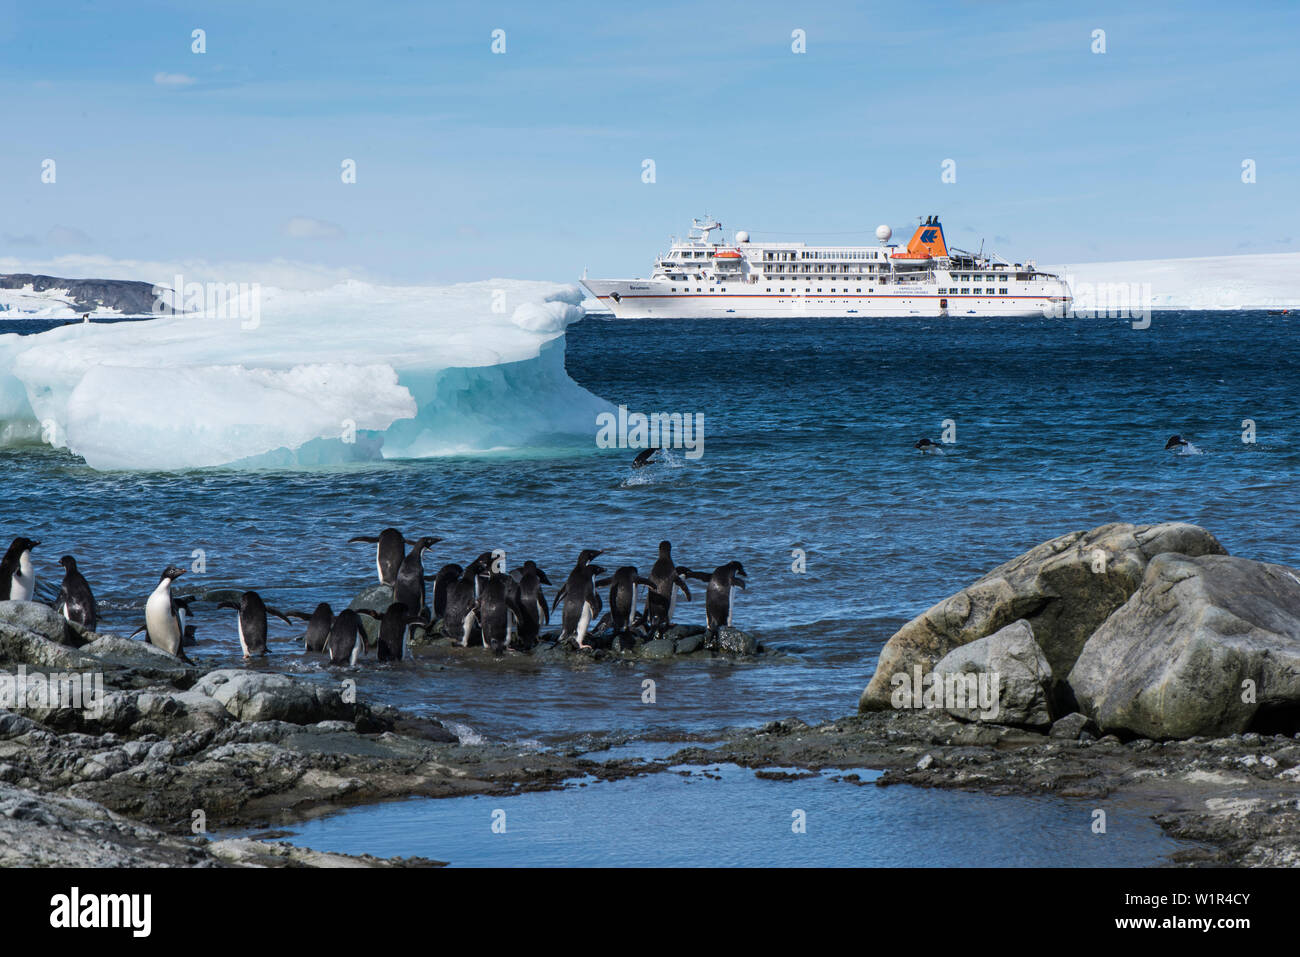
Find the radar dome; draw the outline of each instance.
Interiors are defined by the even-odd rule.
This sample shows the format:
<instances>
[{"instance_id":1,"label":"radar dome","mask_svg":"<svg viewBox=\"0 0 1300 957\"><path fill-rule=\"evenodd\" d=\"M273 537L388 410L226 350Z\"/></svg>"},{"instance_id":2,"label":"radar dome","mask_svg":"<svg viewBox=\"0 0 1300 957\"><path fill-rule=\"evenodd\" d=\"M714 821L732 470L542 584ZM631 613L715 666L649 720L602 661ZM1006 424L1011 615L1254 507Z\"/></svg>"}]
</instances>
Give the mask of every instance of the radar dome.
<instances>
[{"instance_id":1,"label":"radar dome","mask_svg":"<svg viewBox=\"0 0 1300 957\"><path fill-rule=\"evenodd\" d=\"M748 243L750 239L748 232L743 230L741 230L736 232L736 241L739 243Z\"/></svg>"},{"instance_id":2,"label":"radar dome","mask_svg":"<svg viewBox=\"0 0 1300 957\"><path fill-rule=\"evenodd\" d=\"M890 227L882 224L876 228L875 233L878 240L882 242L887 242L892 236L892 231Z\"/></svg>"}]
</instances>

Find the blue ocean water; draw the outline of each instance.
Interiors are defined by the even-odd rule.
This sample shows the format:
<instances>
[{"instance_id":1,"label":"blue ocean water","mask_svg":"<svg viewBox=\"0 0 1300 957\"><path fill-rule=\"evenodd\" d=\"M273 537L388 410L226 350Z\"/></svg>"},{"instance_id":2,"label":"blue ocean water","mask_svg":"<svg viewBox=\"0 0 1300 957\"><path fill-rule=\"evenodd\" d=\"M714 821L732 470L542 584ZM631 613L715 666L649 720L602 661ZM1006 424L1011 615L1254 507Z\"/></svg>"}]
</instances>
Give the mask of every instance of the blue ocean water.
<instances>
[{"instance_id":1,"label":"blue ocean water","mask_svg":"<svg viewBox=\"0 0 1300 957\"><path fill-rule=\"evenodd\" d=\"M1112 521L1192 521L1211 529L1233 554L1300 566L1300 366L1295 319L1256 313L1156 313L1148 329L1103 319L871 320L623 321L591 316L567 331L567 368L576 382L630 411L704 414L704 455L631 471L632 450L597 450L592 440L552 439L535 447L484 455L292 471L93 472L70 454L40 448L2 449L0 535L40 538L38 569L56 589L58 555L73 552L99 595L110 628L133 629L161 568L203 550L208 571L188 576L188 588L255 588L275 607L310 609L321 599L342 605L374 578L374 549L345 539L389 526L441 537L428 568L501 546L513 564L531 557L561 579L582 547L606 548L605 565L652 564L660 538L671 539L678 563L705 569L739 558L751 577L735 608L736 622L782 655L756 663L690 661L632 667L599 663L543 666L521 657L492 662L372 664L358 674L362 694L448 720L476 735L537 746L573 741L710 739L724 729L795 715L811 721L852 712L881 645L903 622L999 563L1050 537ZM233 613L197 605L200 659L241 667ZM272 621L274 655L252 666L338 679L295 650L292 628ZM931 456L912 448L921 436L941 440L947 419L956 440ZM678 619L703 622L703 602L679 605ZM1163 450L1174 432L1193 443L1179 454ZM640 701L645 677L657 680L656 704ZM1039 862L1064 863L1045 839ZM806 571L794 571L796 548L806 554Z\"/></svg>"}]
</instances>

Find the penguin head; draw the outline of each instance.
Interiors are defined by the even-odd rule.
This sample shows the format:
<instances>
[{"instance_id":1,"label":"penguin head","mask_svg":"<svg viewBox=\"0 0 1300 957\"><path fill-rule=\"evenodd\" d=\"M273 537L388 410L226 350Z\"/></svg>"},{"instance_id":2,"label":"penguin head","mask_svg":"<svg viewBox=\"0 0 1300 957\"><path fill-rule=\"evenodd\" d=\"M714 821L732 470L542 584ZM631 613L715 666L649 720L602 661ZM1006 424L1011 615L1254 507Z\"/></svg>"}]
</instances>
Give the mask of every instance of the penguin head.
<instances>
[{"instance_id":1,"label":"penguin head","mask_svg":"<svg viewBox=\"0 0 1300 957\"><path fill-rule=\"evenodd\" d=\"M580 553L578 560L578 566L581 567L588 564L592 560L602 554L604 550L592 549L583 549Z\"/></svg>"},{"instance_id":2,"label":"penguin head","mask_svg":"<svg viewBox=\"0 0 1300 957\"><path fill-rule=\"evenodd\" d=\"M671 557L671 543L667 540L662 540L659 544L659 553L661 557Z\"/></svg>"},{"instance_id":3,"label":"penguin head","mask_svg":"<svg viewBox=\"0 0 1300 957\"><path fill-rule=\"evenodd\" d=\"M25 551L29 551L40 545L39 541L32 540L21 536L14 539L9 549L9 553L15 556L21 555Z\"/></svg>"},{"instance_id":4,"label":"penguin head","mask_svg":"<svg viewBox=\"0 0 1300 957\"><path fill-rule=\"evenodd\" d=\"M174 581L185 573L185 569L179 567L174 565L170 565L165 568L160 577L160 582L166 580Z\"/></svg>"},{"instance_id":5,"label":"penguin head","mask_svg":"<svg viewBox=\"0 0 1300 957\"><path fill-rule=\"evenodd\" d=\"M429 548L433 545L442 540L441 538L432 536L424 536L416 541L414 548L417 552L421 552Z\"/></svg>"},{"instance_id":6,"label":"penguin head","mask_svg":"<svg viewBox=\"0 0 1300 957\"><path fill-rule=\"evenodd\" d=\"M65 555L60 558L58 564L64 567L67 572L74 573L77 571L77 564L75 558L70 555Z\"/></svg>"},{"instance_id":7,"label":"penguin head","mask_svg":"<svg viewBox=\"0 0 1300 957\"><path fill-rule=\"evenodd\" d=\"M1187 441L1182 438L1178 433L1169 438L1164 449L1169 450L1188 445Z\"/></svg>"},{"instance_id":8,"label":"penguin head","mask_svg":"<svg viewBox=\"0 0 1300 957\"><path fill-rule=\"evenodd\" d=\"M741 562L737 561L731 561L727 567L730 571L731 583L743 589L746 587L745 579L747 575Z\"/></svg>"}]
</instances>

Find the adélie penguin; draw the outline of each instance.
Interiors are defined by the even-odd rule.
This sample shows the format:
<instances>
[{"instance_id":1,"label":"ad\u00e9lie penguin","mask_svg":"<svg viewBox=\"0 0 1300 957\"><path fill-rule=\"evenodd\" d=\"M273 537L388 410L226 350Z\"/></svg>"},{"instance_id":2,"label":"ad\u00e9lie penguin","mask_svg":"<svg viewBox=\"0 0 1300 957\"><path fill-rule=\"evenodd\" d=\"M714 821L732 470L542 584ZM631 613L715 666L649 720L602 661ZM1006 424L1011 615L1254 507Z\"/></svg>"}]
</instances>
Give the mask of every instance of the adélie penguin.
<instances>
[{"instance_id":1,"label":"ad\u00e9lie penguin","mask_svg":"<svg viewBox=\"0 0 1300 957\"><path fill-rule=\"evenodd\" d=\"M286 615L275 609L268 607L256 591L244 591L237 602L228 600L222 601L217 605L219 609L229 608L238 610L238 635L245 659L266 654L268 649L267 644L267 614L274 615L289 624L293 623Z\"/></svg>"},{"instance_id":2,"label":"ad\u00e9lie penguin","mask_svg":"<svg viewBox=\"0 0 1300 957\"><path fill-rule=\"evenodd\" d=\"M402 561L398 570L393 588L393 600L402 603L415 614L421 614L426 608L425 574L422 562L424 551L442 539L436 537L424 536L415 542L411 550Z\"/></svg>"},{"instance_id":3,"label":"ad\u00e9lie penguin","mask_svg":"<svg viewBox=\"0 0 1300 957\"><path fill-rule=\"evenodd\" d=\"M741 562L733 561L717 568L709 578L706 599L706 621L709 632L714 633L722 626L732 626L734 603L734 595L736 588L744 589L746 574Z\"/></svg>"},{"instance_id":4,"label":"ad\u00e9lie penguin","mask_svg":"<svg viewBox=\"0 0 1300 957\"><path fill-rule=\"evenodd\" d=\"M520 649L526 650L534 646L539 636L541 623L549 624L550 611L541 585L551 583L544 571L530 561L525 563L523 568L514 570L511 574L512 578L518 572L516 591L518 606L517 632Z\"/></svg>"},{"instance_id":5,"label":"ad\u00e9lie penguin","mask_svg":"<svg viewBox=\"0 0 1300 957\"><path fill-rule=\"evenodd\" d=\"M331 665L356 665L357 661L366 652L365 634L361 626L358 613L351 609L344 609L335 617L324 649L328 654Z\"/></svg>"},{"instance_id":6,"label":"ad\u00e9lie penguin","mask_svg":"<svg viewBox=\"0 0 1300 957\"><path fill-rule=\"evenodd\" d=\"M20 536L14 539L0 561L0 600L13 600L30 601L34 599L36 578L31 559L31 550L40 545L39 541Z\"/></svg>"},{"instance_id":7,"label":"ad\u00e9lie penguin","mask_svg":"<svg viewBox=\"0 0 1300 957\"><path fill-rule=\"evenodd\" d=\"M1189 445L1188 441L1184 440L1181 435L1175 434L1168 439L1165 448L1166 451L1176 451Z\"/></svg>"},{"instance_id":8,"label":"ad\u00e9lie penguin","mask_svg":"<svg viewBox=\"0 0 1300 957\"><path fill-rule=\"evenodd\" d=\"M87 581L80 573L75 558L66 554L58 561L65 569L64 579L54 607L67 620L75 623L90 631L95 631L98 623L97 604Z\"/></svg>"},{"instance_id":9,"label":"ad\u00e9lie penguin","mask_svg":"<svg viewBox=\"0 0 1300 957\"><path fill-rule=\"evenodd\" d=\"M309 615L299 612L289 612L291 616L307 621L306 631L304 635L304 651L317 652L324 650L328 638L334 621L334 617L331 606L327 603L323 602L318 604L314 612Z\"/></svg>"},{"instance_id":10,"label":"ad\u00e9lie penguin","mask_svg":"<svg viewBox=\"0 0 1300 957\"><path fill-rule=\"evenodd\" d=\"M379 582L390 586L395 585L398 571L405 557L405 547L408 543L401 532L394 528L386 528L377 536L357 536L348 540L349 543L363 542L377 545L376 556L376 564Z\"/></svg>"},{"instance_id":11,"label":"ad\u00e9lie penguin","mask_svg":"<svg viewBox=\"0 0 1300 957\"><path fill-rule=\"evenodd\" d=\"M464 571L463 567L456 563L449 563L444 565L432 576L426 576L426 581L433 580L433 590L429 605L433 622L442 619L445 613L448 593L451 587L462 575Z\"/></svg>"},{"instance_id":12,"label":"ad\u00e9lie penguin","mask_svg":"<svg viewBox=\"0 0 1300 957\"><path fill-rule=\"evenodd\" d=\"M519 587L507 573L492 573L481 588L477 606L477 615L482 633L484 645L500 656L510 646L512 633L516 621L522 614L519 596Z\"/></svg>"},{"instance_id":13,"label":"ad\u00e9lie penguin","mask_svg":"<svg viewBox=\"0 0 1300 957\"><path fill-rule=\"evenodd\" d=\"M609 609L601 623L608 621L616 636L630 633L637 618L637 589L641 584L653 589L654 584L650 579L640 576L635 566L622 566L617 569L612 576L595 582L597 587L609 586Z\"/></svg>"},{"instance_id":14,"label":"ad\u00e9lie penguin","mask_svg":"<svg viewBox=\"0 0 1300 957\"><path fill-rule=\"evenodd\" d=\"M420 616L412 614L406 605L400 602L394 602L382 613L368 609L358 609L358 613L380 620L376 647L378 661L400 661L407 657L407 642L410 626L425 621Z\"/></svg>"},{"instance_id":15,"label":"ad\u00e9lie penguin","mask_svg":"<svg viewBox=\"0 0 1300 957\"><path fill-rule=\"evenodd\" d=\"M677 590L681 590L687 601L693 600L681 570L676 566L671 553L671 543L665 540L660 542L658 557L647 576L651 584L646 600L644 619L648 628L656 634L660 634L671 625L675 612Z\"/></svg>"},{"instance_id":16,"label":"ad\u00e9lie penguin","mask_svg":"<svg viewBox=\"0 0 1300 957\"><path fill-rule=\"evenodd\" d=\"M465 647L469 646L481 633L478 620L478 597L482 583L481 578L487 575L492 561L492 553L486 552L479 556L465 568L460 578L448 588L444 617L444 634Z\"/></svg>"},{"instance_id":17,"label":"ad\u00e9lie penguin","mask_svg":"<svg viewBox=\"0 0 1300 957\"><path fill-rule=\"evenodd\" d=\"M595 587L595 577L603 572L603 568L590 564L595 557L602 555L603 550L583 549L573 570L557 595L555 603L562 606L562 629L560 641L573 637L579 649L588 649L592 647L585 640L592 626L598 619L602 603Z\"/></svg>"},{"instance_id":18,"label":"ad\u00e9lie penguin","mask_svg":"<svg viewBox=\"0 0 1300 957\"><path fill-rule=\"evenodd\" d=\"M170 564L162 573L158 584L147 600L145 610L145 628L149 642L174 656L187 660L182 652L183 630L171 592L172 584L184 573L184 569Z\"/></svg>"}]
</instances>

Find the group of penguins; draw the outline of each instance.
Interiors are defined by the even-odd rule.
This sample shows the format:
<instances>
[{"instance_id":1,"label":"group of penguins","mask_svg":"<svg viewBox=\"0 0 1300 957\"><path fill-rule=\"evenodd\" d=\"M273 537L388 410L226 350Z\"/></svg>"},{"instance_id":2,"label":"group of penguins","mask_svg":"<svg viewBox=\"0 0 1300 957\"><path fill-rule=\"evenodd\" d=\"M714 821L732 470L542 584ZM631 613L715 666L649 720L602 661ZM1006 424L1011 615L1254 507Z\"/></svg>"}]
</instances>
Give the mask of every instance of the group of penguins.
<instances>
[{"instance_id":1,"label":"group of penguins","mask_svg":"<svg viewBox=\"0 0 1300 957\"><path fill-rule=\"evenodd\" d=\"M423 566L426 551L442 539L430 536L409 541L398 529L387 528L377 536L357 536L348 541L375 544L379 584L391 589L392 601L384 611L348 608L335 615L329 603L320 603L312 613L275 610L254 591L243 592L237 600L221 600L216 607L237 609L239 638L245 659L266 654L268 614L291 624L293 617L307 622L303 650L327 654L332 665L354 665L372 650L381 662L406 658L410 629L441 627L443 634L464 646L481 645L501 655L509 648L525 651L537 645L543 624L550 626L551 607L562 609L559 642L570 642L580 649L594 649L587 639L604 630L607 642L621 636L656 638L672 625L678 591L692 601L687 579L707 581L706 618L710 639L724 626L731 627L735 589L745 589L746 572L741 562L731 561L706 574L674 563L669 540L660 542L658 558L646 577L633 565L622 566L605 578L606 569L593 562L604 551L585 548L550 606L542 589L552 581L532 559L507 573L499 553L483 552L466 566L450 562L430 576ZM171 590L186 569L169 564L145 604L145 621L133 635L144 631L150 643L185 661L184 644L194 641L194 627L188 620L194 596L178 596ZM93 633L100 619L92 590L70 554L59 559L65 576L54 607L61 615ZM0 600L35 600L36 577L30 553L40 542L18 536L0 561ZM377 641L371 646L360 618L364 615L379 620ZM601 587L608 587L609 610L602 615ZM643 608L638 612L638 588L647 588Z\"/></svg>"}]
</instances>

